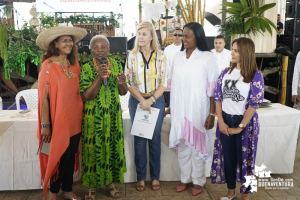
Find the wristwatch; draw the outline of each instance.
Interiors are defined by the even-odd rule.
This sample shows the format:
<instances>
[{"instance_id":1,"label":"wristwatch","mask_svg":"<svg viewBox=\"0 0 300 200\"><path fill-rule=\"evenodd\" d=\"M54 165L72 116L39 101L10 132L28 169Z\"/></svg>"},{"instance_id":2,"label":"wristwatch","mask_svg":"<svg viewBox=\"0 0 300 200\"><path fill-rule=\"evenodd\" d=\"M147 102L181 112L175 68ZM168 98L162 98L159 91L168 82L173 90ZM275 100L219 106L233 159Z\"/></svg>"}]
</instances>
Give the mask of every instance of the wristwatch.
<instances>
[{"instance_id":1,"label":"wristwatch","mask_svg":"<svg viewBox=\"0 0 300 200\"><path fill-rule=\"evenodd\" d=\"M244 125L240 123L238 126L239 128L244 129L246 127Z\"/></svg>"}]
</instances>

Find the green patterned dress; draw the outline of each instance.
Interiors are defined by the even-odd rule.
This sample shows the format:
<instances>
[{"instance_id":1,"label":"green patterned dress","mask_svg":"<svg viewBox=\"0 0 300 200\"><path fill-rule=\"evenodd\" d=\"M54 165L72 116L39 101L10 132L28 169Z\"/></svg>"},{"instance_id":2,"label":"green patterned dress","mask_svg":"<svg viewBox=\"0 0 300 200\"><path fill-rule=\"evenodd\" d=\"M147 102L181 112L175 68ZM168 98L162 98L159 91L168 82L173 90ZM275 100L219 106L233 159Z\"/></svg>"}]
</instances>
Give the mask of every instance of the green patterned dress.
<instances>
[{"instance_id":1,"label":"green patterned dress","mask_svg":"<svg viewBox=\"0 0 300 200\"><path fill-rule=\"evenodd\" d=\"M118 73L123 73L122 66L114 60L111 60L111 73L108 79L108 85L106 91L104 85L100 86L99 92L95 99L85 102L84 106L82 128L82 185L91 188L95 188L99 189L102 185L107 185L113 182L117 182L124 183L124 177L123 175L126 171L126 167L124 150L123 127L122 115L119 97L119 87L117 81L117 77ZM92 62L83 65L80 77L80 93L82 94L94 81L97 78L98 74Z\"/></svg>"}]
</instances>

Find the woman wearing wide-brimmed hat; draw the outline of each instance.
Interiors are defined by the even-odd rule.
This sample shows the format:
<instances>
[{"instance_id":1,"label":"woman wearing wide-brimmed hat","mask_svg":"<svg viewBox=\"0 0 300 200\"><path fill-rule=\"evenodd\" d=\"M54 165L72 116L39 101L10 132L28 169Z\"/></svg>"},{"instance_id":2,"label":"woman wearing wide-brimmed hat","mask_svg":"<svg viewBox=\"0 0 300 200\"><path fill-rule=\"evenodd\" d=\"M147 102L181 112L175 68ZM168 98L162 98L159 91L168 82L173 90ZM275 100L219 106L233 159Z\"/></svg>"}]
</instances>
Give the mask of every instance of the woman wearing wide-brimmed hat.
<instances>
[{"instance_id":1,"label":"woman wearing wide-brimmed hat","mask_svg":"<svg viewBox=\"0 0 300 200\"><path fill-rule=\"evenodd\" d=\"M58 199L58 193L61 186L63 191L63 197L66 199L81 199L72 192L73 176L74 170L79 173L79 163L77 151L81 133L81 125L83 106L82 99L79 93L79 87L80 67L77 58L77 47L75 43L82 39L88 33L83 29L63 26L59 26L44 30L39 35L36 41L37 45L42 49L46 51L42 58L43 63L39 72L38 95L38 126L37 135L41 149L39 154L40 158L41 176L44 196L46 197L48 187L50 182L50 189L49 196L50 200L54 200ZM45 152L43 146L51 141L49 152Z\"/></svg>"}]
</instances>

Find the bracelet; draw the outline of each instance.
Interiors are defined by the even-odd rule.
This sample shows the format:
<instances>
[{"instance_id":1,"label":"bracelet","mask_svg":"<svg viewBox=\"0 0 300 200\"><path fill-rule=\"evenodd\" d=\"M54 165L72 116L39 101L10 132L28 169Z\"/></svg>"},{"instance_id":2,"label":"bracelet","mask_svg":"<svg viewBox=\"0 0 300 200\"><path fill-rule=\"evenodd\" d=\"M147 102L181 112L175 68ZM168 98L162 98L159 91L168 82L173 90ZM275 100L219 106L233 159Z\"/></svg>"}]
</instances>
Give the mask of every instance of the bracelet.
<instances>
[{"instance_id":1,"label":"bracelet","mask_svg":"<svg viewBox=\"0 0 300 200\"><path fill-rule=\"evenodd\" d=\"M217 115L213 113L208 114L215 117Z\"/></svg>"},{"instance_id":2,"label":"bracelet","mask_svg":"<svg viewBox=\"0 0 300 200\"><path fill-rule=\"evenodd\" d=\"M153 97L152 101L155 105L156 104L156 100L154 96L152 94L150 98ZM154 98L154 102L153 100Z\"/></svg>"},{"instance_id":3,"label":"bracelet","mask_svg":"<svg viewBox=\"0 0 300 200\"><path fill-rule=\"evenodd\" d=\"M41 123L42 128L50 128L50 122L46 123Z\"/></svg>"},{"instance_id":4,"label":"bracelet","mask_svg":"<svg viewBox=\"0 0 300 200\"><path fill-rule=\"evenodd\" d=\"M139 101L139 102L144 99L143 97L137 101Z\"/></svg>"},{"instance_id":5,"label":"bracelet","mask_svg":"<svg viewBox=\"0 0 300 200\"><path fill-rule=\"evenodd\" d=\"M155 101L155 104L157 99L154 95L155 94L150 95L153 97L154 97Z\"/></svg>"}]
</instances>

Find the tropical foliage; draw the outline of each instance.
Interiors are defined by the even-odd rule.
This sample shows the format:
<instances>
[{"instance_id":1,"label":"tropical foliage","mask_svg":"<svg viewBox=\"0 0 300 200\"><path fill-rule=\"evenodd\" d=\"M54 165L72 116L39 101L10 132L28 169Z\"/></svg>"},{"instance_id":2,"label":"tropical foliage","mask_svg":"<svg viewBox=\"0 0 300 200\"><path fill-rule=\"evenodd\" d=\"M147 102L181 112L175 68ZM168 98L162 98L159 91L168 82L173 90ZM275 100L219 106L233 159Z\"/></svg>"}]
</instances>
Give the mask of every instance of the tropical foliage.
<instances>
[{"instance_id":1,"label":"tropical foliage","mask_svg":"<svg viewBox=\"0 0 300 200\"><path fill-rule=\"evenodd\" d=\"M109 16L103 16L96 18L90 16L84 15L72 15L67 18L63 18L62 16L55 17L51 15L47 15L43 13L39 13L40 23L42 23L38 26L28 26L28 23L25 23L23 27L19 30L15 30L15 28L8 26L8 24L0 22L0 56L2 59L3 63L0 63L0 65L4 66L4 73L6 79L10 79L10 73L15 70L19 75L23 77L25 76L26 68L30 62L39 67L43 52L36 44L36 39L38 35L37 29L42 29L51 27L56 26L60 23L69 22L73 24L80 23L107 22L111 25L119 27L118 20L123 17L121 14L115 14L111 12ZM83 64L91 60L93 58L86 53L79 56L79 62ZM113 58L119 62L125 62L123 57L119 54L110 54L108 58Z\"/></svg>"},{"instance_id":2,"label":"tropical foliage","mask_svg":"<svg viewBox=\"0 0 300 200\"><path fill-rule=\"evenodd\" d=\"M60 23L70 23L73 25L81 23L104 23L108 22L108 24L113 26L117 28L119 28L119 24L118 20L123 18L123 15L121 14L115 14L112 12L110 12L110 16L103 15L99 17L97 17L86 15L74 14L76 15L71 15L67 17L63 17L62 14L59 14L59 16L47 15L46 15L43 13L40 14L41 24L43 24L45 28L56 26Z\"/></svg>"},{"instance_id":3,"label":"tropical foliage","mask_svg":"<svg viewBox=\"0 0 300 200\"><path fill-rule=\"evenodd\" d=\"M262 0L242 0L238 3L224 2L222 5L227 7L227 9L222 9L220 13L226 13L230 14L226 21L222 22L220 28L220 32L228 37L231 37L237 34L245 34L249 35L251 33L255 34L259 33L263 33L267 31L272 35L272 28L277 31L277 28L273 22L264 16L264 12L274 7L277 3L264 4L263 6Z\"/></svg>"},{"instance_id":4,"label":"tropical foliage","mask_svg":"<svg viewBox=\"0 0 300 200\"><path fill-rule=\"evenodd\" d=\"M24 25L21 30L15 30L14 27L10 27L6 24L1 24L2 30L0 35L1 47L8 44L7 48L1 48L1 57L3 60L5 78L8 79L10 78L10 74L14 69L21 76L25 76L26 66L26 61L28 58L30 62L38 65L40 61L42 53L41 49L37 46L35 41L38 34L34 26L27 26L27 24ZM3 31L8 35L2 34Z\"/></svg>"}]
</instances>

